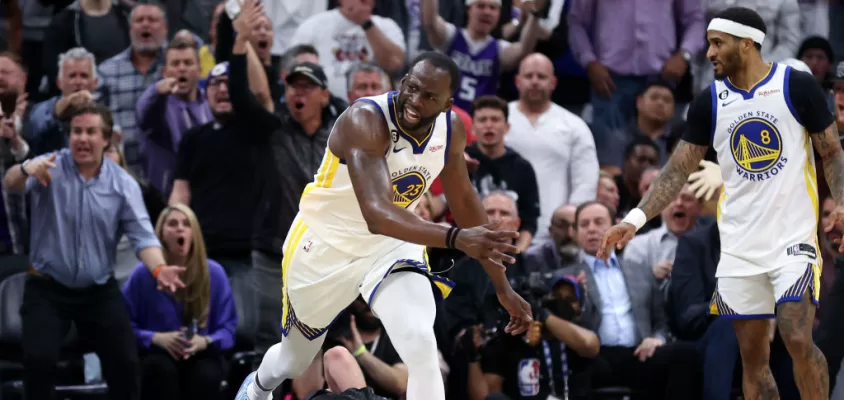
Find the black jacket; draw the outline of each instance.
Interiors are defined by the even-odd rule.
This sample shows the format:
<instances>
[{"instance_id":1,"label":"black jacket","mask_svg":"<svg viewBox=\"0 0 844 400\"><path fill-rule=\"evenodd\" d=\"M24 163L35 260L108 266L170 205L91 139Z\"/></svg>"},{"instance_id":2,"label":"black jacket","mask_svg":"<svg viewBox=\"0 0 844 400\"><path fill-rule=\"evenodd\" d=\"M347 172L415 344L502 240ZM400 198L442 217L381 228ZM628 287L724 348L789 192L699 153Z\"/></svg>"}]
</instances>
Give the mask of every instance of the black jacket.
<instances>
[{"instance_id":1,"label":"black jacket","mask_svg":"<svg viewBox=\"0 0 844 400\"><path fill-rule=\"evenodd\" d=\"M472 174L471 178L473 185L481 196L497 190L507 191L515 193L518 211L521 222L520 230L529 232L535 236L537 227L537 220L540 214L539 194L535 172L529 162L512 149L507 148L505 154L498 158L494 159L489 158L480 151L476 142L466 147L466 154L479 161L479 166Z\"/></svg>"},{"instance_id":2,"label":"black jacket","mask_svg":"<svg viewBox=\"0 0 844 400\"><path fill-rule=\"evenodd\" d=\"M671 330L681 340L696 340L704 335L712 318L708 315L709 303L716 286L715 272L720 258L720 238L717 224L713 222L683 235L679 238L666 307L666 312Z\"/></svg>"},{"instance_id":3,"label":"black jacket","mask_svg":"<svg viewBox=\"0 0 844 400\"><path fill-rule=\"evenodd\" d=\"M46 31L44 40L42 66L49 85L49 95L56 95L60 93L56 85L56 78L58 74L58 61L59 55L72 48L79 47L87 47L82 42L85 35L86 25L83 18L83 12L77 0L55 15ZM114 2L113 8L118 14L122 32L109 32L108 35L125 35L126 43L130 43L129 38L129 17L131 10L119 2ZM97 65L118 53L112 54L95 54Z\"/></svg>"}]
</instances>

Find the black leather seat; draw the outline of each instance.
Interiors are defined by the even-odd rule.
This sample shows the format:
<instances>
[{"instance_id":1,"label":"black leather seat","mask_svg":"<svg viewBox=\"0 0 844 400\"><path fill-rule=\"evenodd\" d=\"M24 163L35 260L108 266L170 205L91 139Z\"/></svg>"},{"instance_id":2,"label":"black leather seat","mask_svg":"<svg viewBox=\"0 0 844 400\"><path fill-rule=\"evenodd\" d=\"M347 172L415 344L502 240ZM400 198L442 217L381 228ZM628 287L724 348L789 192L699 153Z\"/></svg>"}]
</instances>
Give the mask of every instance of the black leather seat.
<instances>
[{"instance_id":1,"label":"black leather seat","mask_svg":"<svg viewBox=\"0 0 844 400\"><path fill-rule=\"evenodd\" d=\"M22 320L20 313L27 273L23 272L8 277L0 283L0 382L3 382L3 394L20 394L23 386L21 380L23 371L21 343L22 335ZM64 383L78 383L83 376L81 355L87 350L80 346L76 329L72 326L65 340L62 359L59 363L57 396L71 396L75 398L97 398L93 396L107 393L106 385L68 385Z\"/></svg>"}]
</instances>

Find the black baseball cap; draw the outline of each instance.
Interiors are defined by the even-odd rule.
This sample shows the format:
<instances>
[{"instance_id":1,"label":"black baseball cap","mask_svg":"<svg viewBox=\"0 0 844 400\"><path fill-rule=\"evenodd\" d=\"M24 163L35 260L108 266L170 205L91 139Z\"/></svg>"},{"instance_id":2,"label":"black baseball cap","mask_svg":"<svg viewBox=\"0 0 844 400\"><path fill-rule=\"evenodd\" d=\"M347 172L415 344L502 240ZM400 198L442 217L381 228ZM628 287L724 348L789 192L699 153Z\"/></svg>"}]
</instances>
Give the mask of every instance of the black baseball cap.
<instances>
[{"instance_id":1,"label":"black baseball cap","mask_svg":"<svg viewBox=\"0 0 844 400\"><path fill-rule=\"evenodd\" d=\"M548 283L550 283L550 287L554 288L562 284L567 284L573 287L578 301L582 301L582 297L583 293L581 292L582 286L574 275L566 274L559 270L557 270L552 274Z\"/></svg>"},{"instance_id":2,"label":"black baseball cap","mask_svg":"<svg viewBox=\"0 0 844 400\"><path fill-rule=\"evenodd\" d=\"M323 70L319 65L309 62L301 62L303 63L298 63L292 66L288 75L285 80L289 84L295 77L302 76L307 78L322 88L327 88L327 77Z\"/></svg>"}]
</instances>

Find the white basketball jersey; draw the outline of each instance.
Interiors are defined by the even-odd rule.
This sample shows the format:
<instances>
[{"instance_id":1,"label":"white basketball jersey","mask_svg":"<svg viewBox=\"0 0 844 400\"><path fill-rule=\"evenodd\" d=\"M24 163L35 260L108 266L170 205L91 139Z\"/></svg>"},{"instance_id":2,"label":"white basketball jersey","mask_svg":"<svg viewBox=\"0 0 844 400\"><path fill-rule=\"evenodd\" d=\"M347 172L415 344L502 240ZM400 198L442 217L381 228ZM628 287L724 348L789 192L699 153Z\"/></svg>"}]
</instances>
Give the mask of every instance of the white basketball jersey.
<instances>
[{"instance_id":1,"label":"white basketball jersey","mask_svg":"<svg viewBox=\"0 0 844 400\"><path fill-rule=\"evenodd\" d=\"M810 138L790 101L788 80L792 68L773 62L768 75L748 92L733 86L728 79L712 82L713 145L717 152L724 184L718 207L718 221L721 239L722 259L717 272L717 277L746 276L765 273L787 264L798 262L818 262L817 242L818 198L814 160ZM723 262L732 260L745 262Z\"/></svg>"},{"instance_id":2,"label":"white basketball jersey","mask_svg":"<svg viewBox=\"0 0 844 400\"><path fill-rule=\"evenodd\" d=\"M329 245L348 254L365 256L395 244L396 239L370 233L358 203L345 161L336 156L327 148L322 162L313 182L306 186L300 202L300 215L307 226ZM381 110L391 134L391 144L385 155L392 184L392 198L395 205L412 211L421 197L430 187L445 165L449 149L451 133L451 112L440 114L436 119L426 140L418 141L402 130L397 122L398 112L398 92L390 92L382 95L359 99L374 105ZM372 177L372 179L383 179L386 177Z\"/></svg>"}]
</instances>

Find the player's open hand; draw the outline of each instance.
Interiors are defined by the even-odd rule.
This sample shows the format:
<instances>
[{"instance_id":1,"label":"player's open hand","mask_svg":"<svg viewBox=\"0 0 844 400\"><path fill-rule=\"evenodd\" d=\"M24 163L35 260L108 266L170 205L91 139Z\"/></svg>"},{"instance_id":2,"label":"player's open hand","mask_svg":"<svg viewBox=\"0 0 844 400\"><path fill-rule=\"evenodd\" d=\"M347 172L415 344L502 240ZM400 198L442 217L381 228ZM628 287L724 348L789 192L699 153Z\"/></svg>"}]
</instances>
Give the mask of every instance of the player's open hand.
<instances>
[{"instance_id":1,"label":"player's open hand","mask_svg":"<svg viewBox=\"0 0 844 400\"><path fill-rule=\"evenodd\" d=\"M835 209L831 212L824 227L824 231L828 233L834 230L838 230L840 232L844 232L844 205L837 205ZM833 241L839 245L839 252L844 252L844 240L840 238L833 239Z\"/></svg>"},{"instance_id":2,"label":"player's open hand","mask_svg":"<svg viewBox=\"0 0 844 400\"><path fill-rule=\"evenodd\" d=\"M531 307L527 301L526 301L509 286L507 289L497 294L499 301L510 316L510 320L505 328L505 333L513 335L518 335L524 333L530 327L533 320Z\"/></svg>"},{"instance_id":3,"label":"player's open hand","mask_svg":"<svg viewBox=\"0 0 844 400\"><path fill-rule=\"evenodd\" d=\"M636 228L631 224L626 222L622 222L610 228L604 235L602 239L602 243L600 248L596 255L599 259L606 259L614 249L622 249L634 236L636 232Z\"/></svg>"},{"instance_id":4,"label":"player's open hand","mask_svg":"<svg viewBox=\"0 0 844 400\"><path fill-rule=\"evenodd\" d=\"M519 253L520 249L513 244L515 239L519 237L519 232L496 230L501 222L496 222L485 225L471 228L463 229L459 231L455 240L455 247L471 257L482 261L488 260L502 267L505 262L511 264L515 263L515 258L505 253Z\"/></svg>"}]
</instances>

